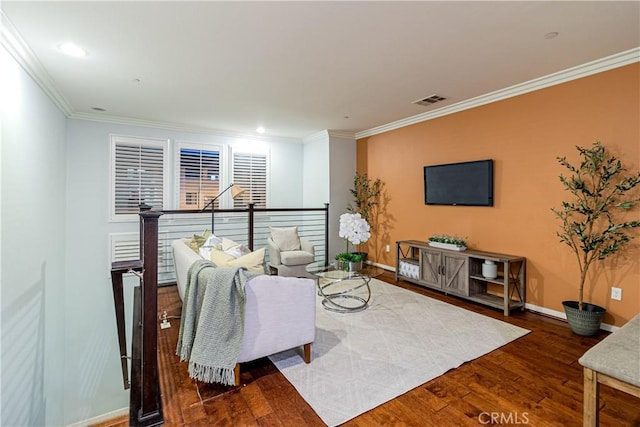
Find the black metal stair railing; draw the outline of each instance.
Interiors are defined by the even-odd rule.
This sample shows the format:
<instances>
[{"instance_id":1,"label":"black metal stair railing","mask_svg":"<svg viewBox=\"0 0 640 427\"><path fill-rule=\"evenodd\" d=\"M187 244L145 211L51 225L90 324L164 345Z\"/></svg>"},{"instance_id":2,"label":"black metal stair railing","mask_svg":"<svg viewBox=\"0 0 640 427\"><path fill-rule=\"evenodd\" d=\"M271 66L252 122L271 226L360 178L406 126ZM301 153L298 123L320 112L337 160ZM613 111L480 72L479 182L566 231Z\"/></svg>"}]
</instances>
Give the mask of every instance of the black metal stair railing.
<instances>
[{"instance_id":1,"label":"black metal stair railing","mask_svg":"<svg viewBox=\"0 0 640 427\"><path fill-rule=\"evenodd\" d=\"M163 214L172 215L174 219L181 214L194 214L198 211L152 211L150 206L140 205L140 258L135 260L112 262L111 275L122 373L124 388L130 390L130 426L157 426L163 423L162 405L157 356L157 301L159 246L159 219ZM256 240L261 242L266 241L268 225L282 226L298 225L302 235L315 237L317 243L323 243L321 253L327 263L329 240L328 204L323 208L255 209L252 203L245 210L215 210L219 212L246 213L247 246L253 250ZM134 287L133 324L131 366L131 381L128 374L128 357L126 353L123 276L128 273L133 273L139 277L141 285ZM305 221L304 212L322 212L324 217L321 226L319 219Z\"/></svg>"}]
</instances>

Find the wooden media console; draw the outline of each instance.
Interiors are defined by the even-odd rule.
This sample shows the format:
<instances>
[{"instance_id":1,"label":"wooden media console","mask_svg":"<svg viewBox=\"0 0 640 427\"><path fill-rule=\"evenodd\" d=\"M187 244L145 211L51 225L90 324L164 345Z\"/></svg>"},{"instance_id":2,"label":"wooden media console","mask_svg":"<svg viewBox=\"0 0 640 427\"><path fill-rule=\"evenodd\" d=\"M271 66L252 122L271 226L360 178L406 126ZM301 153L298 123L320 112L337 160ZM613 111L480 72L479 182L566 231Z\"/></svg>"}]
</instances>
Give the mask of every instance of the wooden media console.
<instances>
[{"instance_id":1,"label":"wooden media console","mask_svg":"<svg viewBox=\"0 0 640 427\"><path fill-rule=\"evenodd\" d=\"M396 241L396 280L402 279L420 285L503 310L504 315L508 316L511 310L524 309L526 298L526 258L518 256L470 250L458 251L437 248L429 246L428 242L412 240ZM483 276L482 268L484 261L492 261L497 267L497 275L494 279Z\"/></svg>"}]
</instances>

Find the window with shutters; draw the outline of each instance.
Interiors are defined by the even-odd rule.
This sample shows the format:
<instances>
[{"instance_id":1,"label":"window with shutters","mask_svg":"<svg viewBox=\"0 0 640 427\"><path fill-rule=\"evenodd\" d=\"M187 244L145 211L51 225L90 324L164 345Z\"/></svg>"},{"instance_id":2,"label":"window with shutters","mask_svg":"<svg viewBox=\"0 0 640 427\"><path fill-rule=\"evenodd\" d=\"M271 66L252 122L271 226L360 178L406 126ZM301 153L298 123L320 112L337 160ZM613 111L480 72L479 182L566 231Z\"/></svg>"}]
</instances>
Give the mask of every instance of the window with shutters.
<instances>
[{"instance_id":1,"label":"window with shutters","mask_svg":"<svg viewBox=\"0 0 640 427\"><path fill-rule=\"evenodd\" d=\"M132 214L138 214L140 204L144 203L156 209L163 209L168 188L166 175L167 155L167 140L117 136L111 136L112 157L111 166L112 170L111 177L112 182L111 189L111 215L112 219L129 219Z\"/></svg>"},{"instance_id":2,"label":"window with shutters","mask_svg":"<svg viewBox=\"0 0 640 427\"><path fill-rule=\"evenodd\" d=\"M240 186L245 190L244 194L234 200L234 208L245 208L249 202L253 202L256 208L267 208L267 172L268 158L267 154L261 153L253 153L233 152L233 183Z\"/></svg>"},{"instance_id":3,"label":"window with shutters","mask_svg":"<svg viewBox=\"0 0 640 427\"><path fill-rule=\"evenodd\" d=\"M218 195L220 188L220 179L221 173L220 166L221 148L217 146L210 146L199 148L193 144L180 143L178 149L179 157L178 161L179 179L179 209L203 209L211 199Z\"/></svg>"}]
</instances>

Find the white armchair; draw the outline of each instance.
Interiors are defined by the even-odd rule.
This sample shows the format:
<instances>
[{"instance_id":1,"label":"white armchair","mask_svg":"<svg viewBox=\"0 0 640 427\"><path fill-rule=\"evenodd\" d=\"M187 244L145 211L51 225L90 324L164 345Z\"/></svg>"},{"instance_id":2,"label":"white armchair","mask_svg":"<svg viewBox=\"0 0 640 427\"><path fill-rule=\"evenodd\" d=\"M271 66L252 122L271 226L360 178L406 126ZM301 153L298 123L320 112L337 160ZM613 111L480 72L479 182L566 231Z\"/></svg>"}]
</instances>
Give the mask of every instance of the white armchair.
<instances>
[{"instance_id":1,"label":"white armchair","mask_svg":"<svg viewBox=\"0 0 640 427\"><path fill-rule=\"evenodd\" d=\"M298 236L297 231L297 227L279 228L271 227L271 234L267 241L268 245L269 259L269 265L272 270L276 270L278 276L297 277L306 277L313 278L315 277L306 272L305 266L315 261L315 249L312 243L306 239Z\"/></svg>"}]
</instances>

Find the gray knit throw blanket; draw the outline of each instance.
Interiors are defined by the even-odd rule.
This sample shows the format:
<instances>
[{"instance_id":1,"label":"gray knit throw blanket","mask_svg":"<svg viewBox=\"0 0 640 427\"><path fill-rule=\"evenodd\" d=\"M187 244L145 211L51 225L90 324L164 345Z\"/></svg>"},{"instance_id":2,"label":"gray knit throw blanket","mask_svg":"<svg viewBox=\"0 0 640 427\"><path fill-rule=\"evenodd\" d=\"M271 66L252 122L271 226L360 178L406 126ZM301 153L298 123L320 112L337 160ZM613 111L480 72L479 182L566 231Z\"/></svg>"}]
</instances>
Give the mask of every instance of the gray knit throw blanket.
<instances>
[{"instance_id":1,"label":"gray knit throw blanket","mask_svg":"<svg viewBox=\"0 0 640 427\"><path fill-rule=\"evenodd\" d=\"M209 383L215 382L230 385L235 383L234 369L243 339L245 299L244 285L247 280L257 274L248 273L245 268L216 267L213 263L207 260L196 260L189 269L182 310L181 322L176 352L182 361L189 361L189 374L192 378Z\"/></svg>"}]
</instances>

